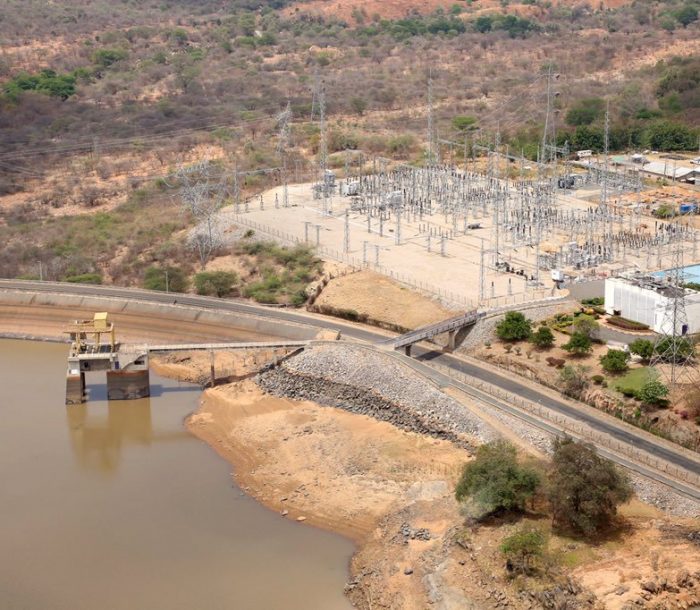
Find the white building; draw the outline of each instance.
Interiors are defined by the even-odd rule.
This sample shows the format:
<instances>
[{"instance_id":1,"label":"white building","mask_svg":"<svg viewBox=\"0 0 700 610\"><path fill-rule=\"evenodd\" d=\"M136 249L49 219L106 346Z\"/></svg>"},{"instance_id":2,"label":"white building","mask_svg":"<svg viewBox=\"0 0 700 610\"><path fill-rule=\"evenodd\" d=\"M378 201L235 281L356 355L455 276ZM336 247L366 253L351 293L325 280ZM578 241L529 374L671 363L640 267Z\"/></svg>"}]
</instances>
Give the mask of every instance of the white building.
<instances>
[{"instance_id":1,"label":"white building","mask_svg":"<svg viewBox=\"0 0 700 610\"><path fill-rule=\"evenodd\" d=\"M610 278L605 280L605 309L608 314L620 315L624 318L648 325L653 330L658 333L671 333L671 328L664 328L664 321L667 311L672 311L674 288L668 285L662 278L646 275ZM685 306L688 322L687 327L683 328L679 325L676 330L676 334L694 334L700 332L700 293L692 290L685 290Z\"/></svg>"}]
</instances>

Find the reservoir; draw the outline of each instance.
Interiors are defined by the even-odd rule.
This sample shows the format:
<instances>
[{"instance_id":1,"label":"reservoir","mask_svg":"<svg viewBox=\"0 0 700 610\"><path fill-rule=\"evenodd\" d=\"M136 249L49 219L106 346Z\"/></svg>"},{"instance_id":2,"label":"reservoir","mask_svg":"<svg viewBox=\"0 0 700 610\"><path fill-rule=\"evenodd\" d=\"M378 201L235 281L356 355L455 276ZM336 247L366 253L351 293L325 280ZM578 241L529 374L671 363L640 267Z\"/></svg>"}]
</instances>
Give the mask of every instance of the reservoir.
<instances>
[{"instance_id":1,"label":"reservoir","mask_svg":"<svg viewBox=\"0 0 700 610\"><path fill-rule=\"evenodd\" d=\"M105 401L104 374L88 375L87 384L91 399L83 405L64 406L67 345L0 340L0 371L2 418L0 431L0 607L4 610L138 610L348 610L352 607L342 595L353 545L339 536L288 521L241 493L231 478L229 465L185 430L182 420L198 406L199 388L151 374L152 397L138 401Z\"/></svg>"}]
</instances>

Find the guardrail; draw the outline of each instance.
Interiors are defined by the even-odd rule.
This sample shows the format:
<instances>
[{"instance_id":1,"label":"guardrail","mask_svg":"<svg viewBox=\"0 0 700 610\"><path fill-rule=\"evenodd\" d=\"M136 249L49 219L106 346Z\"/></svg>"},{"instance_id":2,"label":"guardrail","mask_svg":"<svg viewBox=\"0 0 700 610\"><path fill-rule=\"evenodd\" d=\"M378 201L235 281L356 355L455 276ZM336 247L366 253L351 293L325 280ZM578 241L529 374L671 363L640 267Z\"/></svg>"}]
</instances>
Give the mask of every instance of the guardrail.
<instances>
[{"instance_id":1,"label":"guardrail","mask_svg":"<svg viewBox=\"0 0 700 610\"><path fill-rule=\"evenodd\" d=\"M639 462L658 471L696 487L700 487L700 474L677 467L646 452L635 448L628 444L620 442L609 435L594 430L588 425L556 412L541 404L523 398L475 377L452 369L443 365L433 362L429 366L448 377L500 400L506 401L543 420L554 423L564 431L585 440L589 440L618 454Z\"/></svg>"}]
</instances>

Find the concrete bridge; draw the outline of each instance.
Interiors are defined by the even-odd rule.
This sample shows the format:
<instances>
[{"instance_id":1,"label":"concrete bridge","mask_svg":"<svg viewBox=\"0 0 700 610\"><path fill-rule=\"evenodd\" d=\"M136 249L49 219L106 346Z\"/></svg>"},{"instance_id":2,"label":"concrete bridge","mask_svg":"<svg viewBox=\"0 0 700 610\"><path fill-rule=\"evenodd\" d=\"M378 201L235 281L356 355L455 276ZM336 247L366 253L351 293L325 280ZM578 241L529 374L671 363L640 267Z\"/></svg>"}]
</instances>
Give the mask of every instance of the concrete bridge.
<instances>
[{"instance_id":1,"label":"concrete bridge","mask_svg":"<svg viewBox=\"0 0 700 610\"><path fill-rule=\"evenodd\" d=\"M448 344L445 351L453 351L461 342L469 331L484 314L476 310L472 310L454 317L424 326L399 336L379 343L381 347L392 349L404 348L405 354L410 356L412 346L421 341L431 339L438 335L448 333Z\"/></svg>"}]
</instances>

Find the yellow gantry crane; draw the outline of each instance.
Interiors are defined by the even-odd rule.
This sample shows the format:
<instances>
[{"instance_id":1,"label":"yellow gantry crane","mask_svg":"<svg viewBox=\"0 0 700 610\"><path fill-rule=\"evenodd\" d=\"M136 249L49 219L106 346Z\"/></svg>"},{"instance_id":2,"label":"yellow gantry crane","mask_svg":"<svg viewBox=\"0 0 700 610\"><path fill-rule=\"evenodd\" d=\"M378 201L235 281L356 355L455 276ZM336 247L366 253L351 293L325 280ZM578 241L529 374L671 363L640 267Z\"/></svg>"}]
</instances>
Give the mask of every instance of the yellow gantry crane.
<instances>
[{"instance_id":1,"label":"yellow gantry crane","mask_svg":"<svg viewBox=\"0 0 700 610\"><path fill-rule=\"evenodd\" d=\"M116 350L115 331L114 324L109 321L107 312L99 312L94 314L93 320L75 320L72 325L62 332L70 336L72 342L71 349L71 355L75 356L88 353L100 353L108 351L113 354ZM107 336L105 341L103 335Z\"/></svg>"}]
</instances>

